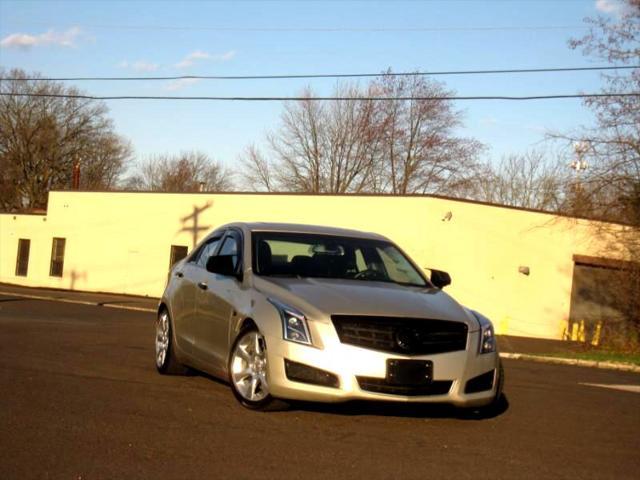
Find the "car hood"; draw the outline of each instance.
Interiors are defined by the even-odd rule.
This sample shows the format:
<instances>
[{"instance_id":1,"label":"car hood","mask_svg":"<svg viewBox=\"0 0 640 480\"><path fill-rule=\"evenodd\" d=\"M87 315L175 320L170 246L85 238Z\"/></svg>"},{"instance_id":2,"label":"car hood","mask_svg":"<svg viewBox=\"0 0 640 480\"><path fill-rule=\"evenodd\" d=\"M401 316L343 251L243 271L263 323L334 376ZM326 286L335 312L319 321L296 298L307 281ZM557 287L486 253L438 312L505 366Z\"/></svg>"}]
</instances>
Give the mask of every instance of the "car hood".
<instances>
[{"instance_id":1,"label":"car hood","mask_svg":"<svg viewBox=\"0 0 640 480\"><path fill-rule=\"evenodd\" d=\"M255 287L268 297L287 304L300 310L312 319L329 319L332 314L355 315L366 315L436 319L463 322L467 324L470 331L478 330L479 324L469 311L444 292L435 288L412 287L391 283L368 281L310 278L255 277Z\"/></svg>"}]
</instances>

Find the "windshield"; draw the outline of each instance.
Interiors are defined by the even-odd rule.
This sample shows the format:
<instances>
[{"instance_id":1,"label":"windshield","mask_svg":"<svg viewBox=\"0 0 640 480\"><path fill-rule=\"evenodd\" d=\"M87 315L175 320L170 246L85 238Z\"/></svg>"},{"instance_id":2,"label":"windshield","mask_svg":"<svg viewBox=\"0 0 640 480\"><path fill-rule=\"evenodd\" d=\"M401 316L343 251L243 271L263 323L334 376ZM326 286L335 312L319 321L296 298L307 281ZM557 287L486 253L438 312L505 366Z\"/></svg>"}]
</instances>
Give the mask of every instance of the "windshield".
<instances>
[{"instance_id":1,"label":"windshield","mask_svg":"<svg viewBox=\"0 0 640 480\"><path fill-rule=\"evenodd\" d=\"M257 275L347 279L353 280L387 282L424 287L428 285L425 279L398 248L388 242L377 240L310 234L270 232L256 232L252 234L253 262L253 270Z\"/></svg>"}]
</instances>

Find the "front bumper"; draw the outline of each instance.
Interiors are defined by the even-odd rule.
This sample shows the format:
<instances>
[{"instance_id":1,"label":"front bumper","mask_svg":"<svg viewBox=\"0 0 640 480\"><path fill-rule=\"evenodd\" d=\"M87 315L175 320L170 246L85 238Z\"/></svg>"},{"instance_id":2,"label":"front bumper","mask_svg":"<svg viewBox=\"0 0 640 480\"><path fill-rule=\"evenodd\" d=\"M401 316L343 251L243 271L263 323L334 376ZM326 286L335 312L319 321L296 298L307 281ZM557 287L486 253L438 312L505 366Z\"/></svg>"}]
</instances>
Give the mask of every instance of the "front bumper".
<instances>
[{"instance_id":1,"label":"front bumper","mask_svg":"<svg viewBox=\"0 0 640 480\"><path fill-rule=\"evenodd\" d=\"M482 406L491 402L496 396L499 385L499 357L497 353L478 355L479 331L468 333L466 350L431 355L409 356L377 351L340 343L331 324L316 325L322 334L323 346L319 348L293 343L274 336L265 337L267 343L269 384L272 395L278 398L322 402L338 402L356 400L432 403L447 403L459 406ZM415 394L379 393L363 389L357 377L385 379L388 359L402 359L429 360L433 362L433 384L439 386L425 395ZM339 387L335 388L288 380L285 370L285 359L335 374L339 380ZM492 389L474 393L465 393L466 382L490 371L495 371ZM449 388L440 388L448 381L452 382Z\"/></svg>"}]
</instances>

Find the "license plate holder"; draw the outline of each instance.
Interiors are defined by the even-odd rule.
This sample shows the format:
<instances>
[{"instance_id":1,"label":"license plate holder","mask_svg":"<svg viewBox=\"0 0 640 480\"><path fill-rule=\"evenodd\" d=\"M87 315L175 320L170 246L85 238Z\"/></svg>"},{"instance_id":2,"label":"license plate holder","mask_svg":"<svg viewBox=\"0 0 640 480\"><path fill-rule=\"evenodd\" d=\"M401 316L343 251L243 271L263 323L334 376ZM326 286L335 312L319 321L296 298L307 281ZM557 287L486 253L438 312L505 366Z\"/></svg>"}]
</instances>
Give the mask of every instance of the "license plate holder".
<instances>
[{"instance_id":1,"label":"license plate holder","mask_svg":"<svg viewBox=\"0 0 640 480\"><path fill-rule=\"evenodd\" d=\"M432 382L433 376L433 362L425 360L391 359L387 359L387 368L386 379L388 384L412 386L417 385L426 385Z\"/></svg>"}]
</instances>

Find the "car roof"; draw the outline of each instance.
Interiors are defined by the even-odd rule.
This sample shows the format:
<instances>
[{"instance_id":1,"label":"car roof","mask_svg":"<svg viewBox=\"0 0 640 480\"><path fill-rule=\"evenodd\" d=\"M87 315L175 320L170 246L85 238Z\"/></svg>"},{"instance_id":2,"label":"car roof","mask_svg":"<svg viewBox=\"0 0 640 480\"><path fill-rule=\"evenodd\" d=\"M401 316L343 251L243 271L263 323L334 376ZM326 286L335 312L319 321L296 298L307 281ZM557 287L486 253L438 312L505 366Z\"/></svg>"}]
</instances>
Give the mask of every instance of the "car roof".
<instances>
[{"instance_id":1,"label":"car roof","mask_svg":"<svg viewBox=\"0 0 640 480\"><path fill-rule=\"evenodd\" d=\"M382 240L389 241L385 236L370 232L364 232L356 230L333 227L313 225L286 223L250 222L235 222L224 226L227 227L240 227L252 232L279 232L302 233L348 237Z\"/></svg>"}]
</instances>

